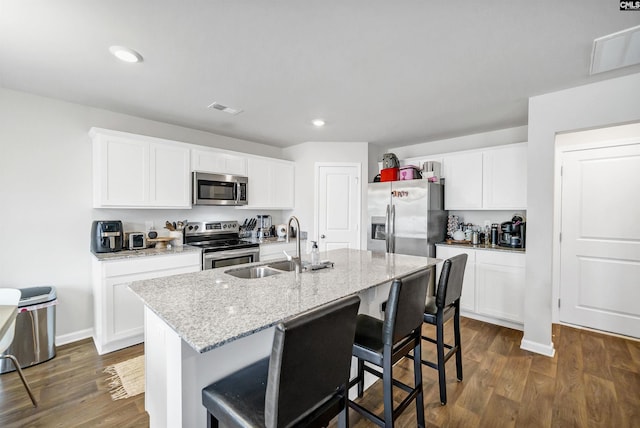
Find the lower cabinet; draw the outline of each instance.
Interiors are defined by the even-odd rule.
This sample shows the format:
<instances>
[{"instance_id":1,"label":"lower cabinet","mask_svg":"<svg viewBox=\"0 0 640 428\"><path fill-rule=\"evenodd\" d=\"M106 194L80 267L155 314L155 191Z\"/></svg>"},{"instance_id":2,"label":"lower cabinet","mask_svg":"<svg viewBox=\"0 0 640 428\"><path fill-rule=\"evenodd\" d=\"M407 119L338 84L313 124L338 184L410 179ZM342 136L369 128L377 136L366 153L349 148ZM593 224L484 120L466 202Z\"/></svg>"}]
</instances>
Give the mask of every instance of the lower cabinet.
<instances>
[{"instance_id":1,"label":"lower cabinet","mask_svg":"<svg viewBox=\"0 0 640 428\"><path fill-rule=\"evenodd\" d=\"M476 251L457 248L437 247L437 255L436 257L444 260L465 252L468 256L467 263L465 269L461 299L461 310L472 312L476 310L476 292L475 269L475 263ZM437 276L435 281L436 287L442 270L442 263L438 263L436 272Z\"/></svg>"},{"instance_id":2,"label":"lower cabinet","mask_svg":"<svg viewBox=\"0 0 640 428\"><path fill-rule=\"evenodd\" d=\"M195 251L183 254L175 254L103 261L93 259L94 331L93 339L99 355L118 350L144 341L144 306L141 300L128 289L128 285L134 281L156 278L172 275L199 271L201 267L201 257L199 252Z\"/></svg>"},{"instance_id":3,"label":"lower cabinet","mask_svg":"<svg viewBox=\"0 0 640 428\"><path fill-rule=\"evenodd\" d=\"M469 255L465 272L461 302L461 308L463 315L489 322L514 328L522 329L524 318L525 262L525 254L512 252L437 246L437 258L445 259L464 252ZM441 269L439 265L438 276Z\"/></svg>"},{"instance_id":4,"label":"lower cabinet","mask_svg":"<svg viewBox=\"0 0 640 428\"><path fill-rule=\"evenodd\" d=\"M291 256L295 256L296 250L296 243L293 238L288 244L286 241L280 241L264 243L260 245L260 252L259 256L261 261L269 261L278 259L282 259L286 257L283 251L285 251ZM307 242L301 241L301 252L304 253L306 244Z\"/></svg>"}]
</instances>

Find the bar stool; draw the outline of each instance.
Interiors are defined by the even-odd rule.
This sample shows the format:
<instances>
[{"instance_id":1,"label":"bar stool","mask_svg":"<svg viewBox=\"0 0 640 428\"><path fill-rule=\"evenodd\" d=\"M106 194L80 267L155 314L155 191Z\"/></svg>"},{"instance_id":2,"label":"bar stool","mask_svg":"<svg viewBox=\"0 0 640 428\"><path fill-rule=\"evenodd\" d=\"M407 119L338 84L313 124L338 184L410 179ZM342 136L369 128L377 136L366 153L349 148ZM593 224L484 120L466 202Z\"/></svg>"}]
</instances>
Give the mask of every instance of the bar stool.
<instances>
[{"instance_id":1,"label":"bar stool","mask_svg":"<svg viewBox=\"0 0 640 428\"><path fill-rule=\"evenodd\" d=\"M348 381L357 312L361 301L357 296L351 296L306 312L286 320L276 326L271 356L250 365L202 389L202 401L208 412L208 428L217 427L220 421L224 426L243 427L324 427L338 414L340 426L348 426L347 385Z\"/></svg>"},{"instance_id":2,"label":"bar stool","mask_svg":"<svg viewBox=\"0 0 640 428\"><path fill-rule=\"evenodd\" d=\"M425 427L423 399L422 378L420 357L421 353L421 330L426 296L431 270L423 270L393 281L390 290L383 321L363 314L358 315L353 353L357 360L357 376L349 382L349 388L357 385L358 398L363 396L365 371L383 379L383 391L384 413L382 418L355 402L349 400L349 406L380 426L393 427L397 417L415 400L417 416L417 426ZM413 350L414 370L414 388L393 378L392 368L395 363L412 352ZM396 408L393 407L393 385L409 393ZM381 367L381 372L369 366L365 362Z\"/></svg>"},{"instance_id":3,"label":"bar stool","mask_svg":"<svg viewBox=\"0 0 640 428\"><path fill-rule=\"evenodd\" d=\"M435 296L431 296L427 299L424 312L424 322L436 326L436 339L425 336L421 337L429 342L436 344L437 354L437 362L422 360L423 364L438 370L440 399L442 406L447 403L446 390L445 364L455 353L456 359L456 369L458 382L463 380L461 343L460 334L460 300L467 258L467 254L460 254L449 259L445 260L438 284ZM454 345L444 343L444 323L453 317L454 321ZM449 350L447 354L443 353L445 348Z\"/></svg>"},{"instance_id":4,"label":"bar stool","mask_svg":"<svg viewBox=\"0 0 640 428\"><path fill-rule=\"evenodd\" d=\"M0 288L0 315L3 322L0 322L0 354L4 353L11 345L15 336L15 326L16 320L15 316L21 296L21 291L18 289ZM32 402L34 407L37 407L37 402L31 389L25 377L18 361L14 355L7 354L5 355L0 355L0 358L7 358L11 360Z\"/></svg>"}]
</instances>

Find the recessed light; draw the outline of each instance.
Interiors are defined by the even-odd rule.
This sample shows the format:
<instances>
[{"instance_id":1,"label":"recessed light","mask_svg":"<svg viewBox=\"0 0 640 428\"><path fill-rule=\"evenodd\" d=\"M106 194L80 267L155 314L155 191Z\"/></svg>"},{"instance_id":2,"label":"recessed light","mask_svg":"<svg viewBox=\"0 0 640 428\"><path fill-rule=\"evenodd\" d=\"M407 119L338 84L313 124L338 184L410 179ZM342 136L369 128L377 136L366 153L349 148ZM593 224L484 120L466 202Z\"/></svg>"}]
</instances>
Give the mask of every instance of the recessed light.
<instances>
[{"instance_id":1,"label":"recessed light","mask_svg":"<svg viewBox=\"0 0 640 428\"><path fill-rule=\"evenodd\" d=\"M321 119L317 118L319 119L314 119L312 122L313 125L317 127L321 127L325 125L325 121L322 119Z\"/></svg>"},{"instance_id":2,"label":"recessed light","mask_svg":"<svg viewBox=\"0 0 640 428\"><path fill-rule=\"evenodd\" d=\"M112 54L119 59L124 62L133 63L142 62L143 58L139 53L129 48L121 46L111 46L109 49Z\"/></svg>"}]
</instances>

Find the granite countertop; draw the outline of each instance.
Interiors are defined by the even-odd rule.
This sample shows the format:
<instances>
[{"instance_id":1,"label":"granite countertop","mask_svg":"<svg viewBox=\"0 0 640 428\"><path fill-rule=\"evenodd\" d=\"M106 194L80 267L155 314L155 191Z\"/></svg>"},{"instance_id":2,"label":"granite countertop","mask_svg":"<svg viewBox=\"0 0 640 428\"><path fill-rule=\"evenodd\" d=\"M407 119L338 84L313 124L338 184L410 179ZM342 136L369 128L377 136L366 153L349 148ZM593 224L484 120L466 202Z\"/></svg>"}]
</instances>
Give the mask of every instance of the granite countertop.
<instances>
[{"instance_id":1,"label":"granite countertop","mask_svg":"<svg viewBox=\"0 0 640 428\"><path fill-rule=\"evenodd\" d=\"M482 244L475 245L460 243L456 243L443 242L435 244L437 246L462 248L478 250L499 251L501 252L524 253L526 252L525 248L512 248L508 247L494 246Z\"/></svg>"},{"instance_id":2,"label":"granite countertop","mask_svg":"<svg viewBox=\"0 0 640 428\"><path fill-rule=\"evenodd\" d=\"M100 261L106 261L144 257L181 254L192 252L201 252L201 248L187 245L182 246L171 246L171 248L167 248L161 249L151 248L136 250L124 250L116 252L106 253L93 253L94 257Z\"/></svg>"},{"instance_id":3,"label":"granite countertop","mask_svg":"<svg viewBox=\"0 0 640 428\"><path fill-rule=\"evenodd\" d=\"M360 292L436 264L437 259L396 254L374 253L362 250L338 249L321 254L321 259L333 261L335 267L300 273L286 272L264 278L250 279L239 279L224 272L238 267L227 267L168 277L133 282L129 288L143 300L144 304L172 328L187 343L196 351L202 353L243 337L270 327L289 317L340 298ZM275 262L271 261L248 264L242 266L258 266Z\"/></svg>"}]
</instances>

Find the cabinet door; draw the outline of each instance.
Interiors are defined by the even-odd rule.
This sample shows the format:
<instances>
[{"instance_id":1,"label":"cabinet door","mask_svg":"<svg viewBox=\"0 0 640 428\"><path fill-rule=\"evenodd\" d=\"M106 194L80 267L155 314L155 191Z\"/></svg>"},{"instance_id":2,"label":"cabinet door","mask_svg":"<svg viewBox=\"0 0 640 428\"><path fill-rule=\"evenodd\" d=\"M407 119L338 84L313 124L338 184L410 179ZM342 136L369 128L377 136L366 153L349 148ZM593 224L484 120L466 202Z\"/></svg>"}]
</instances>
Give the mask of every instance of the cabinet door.
<instances>
[{"instance_id":1,"label":"cabinet door","mask_svg":"<svg viewBox=\"0 0 640 428\"><path fill-rule=\"evenodd\" d=\"M483 176L482 171L482 152L466 152L462 153L446 155L443 160L444 166L443 176L445 179L445 210L451 210L474 209L482 209Z\"/></svg>"},{"instance_id":2,"label":"cabinet door","mask_svg":"<svg viewBox=\"0 0 640 428\"><path fill-rule=\"evenodd\" d=\"M196 171L223 174L247 176L247 158L213 150L194 150L191 151L192 167L192 171Z\"/></svg>"},{"instance_id":3,"label":"cabinet door","mask_svg":"<svg viewBox=\"0 0 640 428\"><path fill-rule=\"evenodd\" d=\"M294 189L295 187L294 166L293 162L274 159L262 158L248 158L248 205L244 208L281 209L294 208Z\"/></svg>"},{"instance_id":4,"label":"cabinet door","mask_svg":"<svg viewBox=\"0 0 640 428\"><path fill-rule=\"evenodd\" d=\"M93 141L94 158L94 170L93 174L94 186L94 207L127 206L141 206L147 204L149 188L149 149L147 143L130 139L106 136Z\"/></svg>"},{"instance_id":5,"label":"cabinet door","mask_svg":"<svg viewBox=\"0 0 640 428\"><path fill-rule=\"evenodd\" d=\"M511 321L522 323L524 316L525 258L524 254L493 252L488 251L484 252L479 251L476 258L476 276L477 312L480 314Z\"/></svg>"},{"instance_id":6,"label":"cabinet door","mask_svg":"<svg viewBox=\"0 0 640 428\"><path fill-rule=\"evenodd\" d=\"M282 242L263 244L260 245L260 261L267 261L286 258L283 251L286 251L290 256L295 256L296 248L296 244L294 238L288 243L285 241ZM304 242L301 242L301 251L303 252L306 245Z\"/></svg>"},{"instance_id":7,"label":"cabinet door","mask_svg":"<svg viewBox=\"0 0 640 428\"><path fill-rule=\"evenodd\" d=\"M457 255L465 253L468 255L467 263L465 269L460 306L462 310L470 312L476 312L476 300L475 267L476 251L471 249L466 249L454 247L444 247L440 245L436 247L436 257L444 260ZM442 270L443 262L437 265L437 270L436 287Z\"/></svg>"},{"instance_id":8,"label":"cabinet door","mask_svg":"<svg viewBox=\"0 0 640 428\"><path fill-rule=\"evenodd\" d=\"M527 201L527 143L523 143L483 151L483 208L488 209L526 209Z\"/></svg>"},{"instance_id":9,"label":"cabinet door","mask_svg":"<svg viewBox=\"0 0 640 428\"><path fill-rule=\"evenodd\" d=\"M190 154L188 149L183 147L161 144L150 144L150 192L149 205L155 207L180 208L190 208Z\"/></svg>"},{"instance_id":10,"label":"cabinet door","mask_svg":"<svg viewBox=\"0 0 640 428\"><path fill-rule=\"evenodd\" d=\"M271 183L271 205L276 208L294 208L294 165L289 162L279 162L275 161L271 168L271 175L270 179Z\"/></svg>"},{"instance_id":11,"label":"cabinet door","mask_svg":"<svg viewBox=\"0 0 640 428\"><path fill-rule=\"evenodd\" d=\"M248 207L265 207L269 206L270 198L270 189L271 185L270 180L270 164L266 159L258 158L248 158Z\"/></svg>"}]
</instances>

